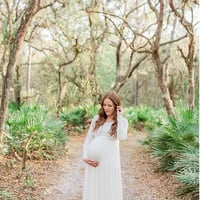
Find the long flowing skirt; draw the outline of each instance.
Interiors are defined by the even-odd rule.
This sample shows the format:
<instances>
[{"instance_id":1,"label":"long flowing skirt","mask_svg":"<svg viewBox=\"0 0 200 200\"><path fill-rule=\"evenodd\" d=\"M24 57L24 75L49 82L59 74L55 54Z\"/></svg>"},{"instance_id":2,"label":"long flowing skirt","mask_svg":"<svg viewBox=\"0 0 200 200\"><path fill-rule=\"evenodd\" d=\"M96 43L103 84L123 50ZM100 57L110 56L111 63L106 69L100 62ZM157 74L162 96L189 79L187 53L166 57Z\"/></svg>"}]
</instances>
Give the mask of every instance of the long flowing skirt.
<instances>
[{"instance_id":1,"label":"long flowing skirt","mask_svg":"<svg viewBox=\"0 0 200 200\"><path fill-rule=\"evenodd\" d=\"M117 140L104 136L97 136L91 143L88 148L88 158L99 162L99 164L96 168L86 164L84 184L83 195L83 200L123 200L122 188L121 173L120 158L119 147L119 143Z\"/></svg>"}]
</instances>

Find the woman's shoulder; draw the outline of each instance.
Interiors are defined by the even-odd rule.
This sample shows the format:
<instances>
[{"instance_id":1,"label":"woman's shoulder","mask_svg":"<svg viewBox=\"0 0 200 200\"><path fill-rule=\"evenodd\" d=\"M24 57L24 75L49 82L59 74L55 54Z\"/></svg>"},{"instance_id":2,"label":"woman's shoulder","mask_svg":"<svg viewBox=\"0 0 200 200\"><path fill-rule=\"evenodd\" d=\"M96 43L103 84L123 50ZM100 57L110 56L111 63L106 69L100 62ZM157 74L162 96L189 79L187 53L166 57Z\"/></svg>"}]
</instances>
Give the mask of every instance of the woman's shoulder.
<instances>
[{"instance_id":1,"label":"woman's shoulder","mask_svg":"<svg viewBox=\"0 0 200 200\"><path fill-rule=\"evenodd\" d=\"M127 118L122 115L118 115L117 118L118 121L121 121L127 124L128 124L128 122Z\"/></svg>"},{"instance_id":2,"label":"woman's shoulder","mask_svg":"<svg viewBox=\"0 0 200 200\"><path fill-rule=\"evenodd\" d=\"M92 118L88 119L88 122L91 122L89 123L94 124L98 119L98 115L97 115Z\"/></svg>"},{"instance_id":3,"label":"woman's shoulder","mask_svg":"<svg viewBox=\"0 0 200 200\"><path fill-rule=\"evenodd\" d=\"M93 121L98 121L96 120L100 117L97 115L95 115L92 120Z\"/></svg>"},{"instance_id":4,"label":"woman's shoulder","mask_svg":"<svg viewBox=\"0 0 200 200\"><path fill-rule=\"evenodd\" d=\"M97 115L93 117L90 123L93 128L98 118L98 115Z\"/></svg>"}]
</instances>

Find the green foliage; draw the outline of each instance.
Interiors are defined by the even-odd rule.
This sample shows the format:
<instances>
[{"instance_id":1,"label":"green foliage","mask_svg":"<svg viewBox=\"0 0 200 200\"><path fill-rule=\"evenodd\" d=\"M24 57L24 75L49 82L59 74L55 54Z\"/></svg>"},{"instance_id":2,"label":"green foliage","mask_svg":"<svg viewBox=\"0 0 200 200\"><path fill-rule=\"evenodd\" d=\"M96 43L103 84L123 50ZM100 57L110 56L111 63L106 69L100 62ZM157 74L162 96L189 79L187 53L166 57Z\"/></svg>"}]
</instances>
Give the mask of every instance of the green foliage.
<instances>
[{"instance_id":1,"label":"green foliage","mask_svg":"<svg viewBox=\"0 0 200 200\"><path fill-rule=\"evenodd\" d=\"M24 178L24 187L29 188L34 188L35 186L34 187L35 183L35 182L33 178L33 174L27 173Z\"/></svg>"},{"instance_id":2,"label":"green foliage","mask_svg":"<svg viewBox=\"0 0 200 200\"><path fill-rule=\"evenodd\" d=\"M14 102L10 102L8 108L9 106L9 110L12 112L15 112L19 110L19 109L18 105Z\"/></svg>"},{"instance_id":3,"label":"green foliage","mask_svg":"<svg viewBox=\"0 0 200 200\"><path fill-rule=\"evenodd\" d=\"M96 106L93 104L88 104L90 105L86 105L85 107L87 114L87 118L92 119L96 114L97 116L100 106Z\"/></svg>"},{"instance_id":4,"label":"green foliage","mask_svg":"<svg viewBox=\"0 0 200 200\"><path fill-rule=\"evenodd\" d=\"M11 193L6 190L2 190L1 192L0 190L0 199L5 200L14 200L14 199Z\"/></svg>"},{"instance_id":5,"label":"green foliage","mask_svg":"<svg viewBox=\"0 0 200 200\"><path fill-rule=\"evenodd\" d=\"M129 125L135 128L139 127L138 126L138 124L143 124L144 128L148 130L153 130L154 128L163 124L162 119L162 115L166 115L163 109L160 109L156 110L151 108L147 106L142 106L138 107L132 107L126 108L124 114L127 119L128 119L129 123Z\"/></svg>"},{"instance_id":6,"label":"green foliage","mask_svg":"<svg viewBox=\"0 0 200 200\"><path fill-rule=\"evenodd\" d=\"M71 108L72 109L63 108L60 117L62 121L66 124L65 128L67 129L69 134L74 135L83 133L83 129L89 128L88 127L90 123L90 119L91 119L96 115L98 114L99 106L95 106L94 104L88 103L84 105L86 106Z\"/></svg>"},{"instance_id":7,"label":"green foliage","mask_svg":"<svg viewBox=\"0 0 200 200\"><path fill-rule=\"evenodd\" d=\"M198 182L199 164L198 162L199 154L198 131L199 127L199 117L197 108L192 111L188 110L186 106L182 105L178 105L176 108L176 113L174 118L167 118L163 121L167 121L163 125L157 128L149 134L148 138L145 142L149 147L152 153L159 161L160 165L158 170L167 171L175 171L175 176L184 186L179 189L177 194L182 195L186 193L190 193L193 197L197 195Z\"/></svg>"},{"instance_id":8,"label":"green foliage","mask_svg":"<svg viewBox=\"0 0 200 200\"><path fill-rule=\"evenodd\" d=\"M137 119L137 115L136 108L134 107L128 107L130 108L125 108L124 112L124 116L128 119L129 123L130 126L134 126L135 123L136 125Z\"/></svg>"},{"instance_id":9,"label":"green foliage","mask_svg":"<svg viewBox=\"0 0 200 200\"><path fill-rule=\"evenodd\" d=\"M70 124L74 126L80 125L84 125L84 123L86 119L87 113L85 108L79 107L72 110L68 111L67 110L63 110L61 113L61 120L65 121L68 124Z\"/></svg>"},{"instance_id":10,"label":"green foliage","mask_svg":"<svg viewBox=\"0 0 200 200\"><path fill-rule=\"evenodd\" d=\"M179 187L177 191L178 196L179 195L183 195L189 193L191 193L194 199L199 199L199 149L195 147L191 147L189 148L185 148L183 152L177 160L174 165L174 171L177 171L174 176L179 181L186 185L183 187Z\"/></svg>"},{"instance_id":11,"label":"green foliage","mask_svg":"<svg viewBox=\"0 0 200 200\"><path fill-rule=\"evenodd\" d=\"M64 144L66 140L66 136L63 130L64 125L62 121L51 115L45 107L37 105L29 105L23 104L18 111L15 106L9 106L9 112L8 117L6 121L6 129L7 143L9 147L9 154L14 152L21 156L26 148L27 154L28 152L29 157L39 158L43 159L52 158L54 153ZM26 146L29 139L30 141L28 147Z\"/></svg>"},{"instance_id":12,"label":"green foliage","mask_svg":"<svg viewBox=\"0 0 200 200\"><path fill-rule=\"evenodd\" d=\"M150 117L150 108L148 107L140 106L138 110L137 111L137 118L139 122L146 122Z\"/></svg>"}]
</instances>

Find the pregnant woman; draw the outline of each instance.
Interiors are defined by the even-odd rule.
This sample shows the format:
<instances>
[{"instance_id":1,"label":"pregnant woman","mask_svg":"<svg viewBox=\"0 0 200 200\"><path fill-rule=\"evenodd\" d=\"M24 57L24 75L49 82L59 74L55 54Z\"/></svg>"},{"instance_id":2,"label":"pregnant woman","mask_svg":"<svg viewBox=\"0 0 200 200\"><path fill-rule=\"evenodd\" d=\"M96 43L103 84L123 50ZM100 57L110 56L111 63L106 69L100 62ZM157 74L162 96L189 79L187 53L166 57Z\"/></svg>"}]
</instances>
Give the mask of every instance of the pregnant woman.
<instances>
[{"instance_id":1,"label":"pregnant woman","mask_svg":"<svg viewBox=\"0 0 200 200\"><path fill-rule=\"evenodd\" d=\"M94 117L89 128L88 133L85 140L83 148L83 159L86 164L84 183L83 196L83 200L123 200L122 184L121 175L120 155L119 148L119 140L123 140L127 138L128 120L122 116L122 111L120 99L116 92L109 92L104 96L102 100L101 105L98 116Z\"/></svg>"}]
</instances>

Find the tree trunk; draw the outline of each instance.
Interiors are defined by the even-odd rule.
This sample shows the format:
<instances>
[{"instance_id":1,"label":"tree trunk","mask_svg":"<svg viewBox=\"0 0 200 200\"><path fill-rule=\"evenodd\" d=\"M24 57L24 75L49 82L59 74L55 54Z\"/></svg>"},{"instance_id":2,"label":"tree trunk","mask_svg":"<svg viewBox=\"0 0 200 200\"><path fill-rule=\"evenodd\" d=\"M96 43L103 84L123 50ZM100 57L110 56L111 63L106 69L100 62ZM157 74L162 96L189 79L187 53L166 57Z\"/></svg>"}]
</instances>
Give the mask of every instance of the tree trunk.
<instances>
[{"instance_id":1,"label":"tree trunk","mask_svg":"<svg viewBox=\"0 0 200 200\"><path fill-rule=\"evenodd\" d=\"M56 105L57 109L57 117L59 117L61 106L61 95L62 87L61 83L62 85L61 80L61 68L59 65L58 76L58 96Z\"/></svg>"},{"instance_id":2,"label":"tree trunk","mask_svg":"<svg viewBox=\"0 0 200 200\"><path fill-rule=\"evenodd\" d=\"M164 65L164 61L161 61L159 48L160 46L161 35L162 31L164 14L164 2L163 0L159 0L160 4L159 13L157 9L157 29L155 35L155 39L152 45L152 59L155 65L158 83L161 90L162 95L164 102L165 107L169 116L174 116L174 109L167 84L167 69ZM151 8L152 6L151 1L149 0L148 2L150 6Z\"/></svg>"},{"instance_id":3,"label":"tree trunk","mask_svg":"<svg viewBox=\"0 0 200 200\"><path fill-rule=\"evenodd\" d=\"M193 64L192 64L188 66L188 77L189 81L188 92L187 100L189 108L189 109L193 109L194 107L195 94L195 90L194 75L194 69Z\"/></svg>"},{"instance_id":4,"label":"tree trunk","mask_svg":"<svg viewBox=\"0 0 200 200\"><path fill-rule=\"evenodd\" d=\"M139 90L139 81L140 80L136 79L136 83L135 94L135 106L138 106Z\"/></svg>"},{"instance_id":5,"label":"tree trunk","mask_svg":"<svg viewBox=\"0 0 200 200\"><path fill-rule=\"evenodd\" d=\"M26 33L32 18L38 12L40 5L40 0L36 0L32 1L29 1L28 6L23 15L21 21L20 25L17 31L11 47L11 50L9 56L9 61L7 67L5 76L3 77L2 94L1 102L0 115L0 142L3 142L3 138L4 126L8 108L9 98L9 91L12 83L13 73L17 63L20 50L23 44Z\"/></svg>"},{"instance_id":6,"label":"tree trunk","mask_svg":"<svg viewBox=\"0 0 200 200\"><path fill-rule=\"evenodd\" d=\"M193 19L192 17L191 22L188 21L184 14L183 6L182 9L179 13L179 10L174 6L174 2L173 0L169 0L169 4L172 11L178 18L180 22L183 26L185 29L187 33L189 38L188 51L188 52L186 56L181 48L178 48L187 66L188 70L188 80L189 84L188 86L187 101L189 109L193 109L194 105L195 95L195 90L194 71L194 65L195 47L194 28L192 23ZM193 12L193 10L191 7L191 12Z\"/></svg>"},{"instance_id":7,"label":"tree trunk","mask_svg":"<svg viewBox=\"0 0 200 200\"><path fill-rule=\"evenodd\" d=\"M90 48L90 73L89 80L90 80L88 85L89 91L85 91L88 93L85 95L92 95L93 98L95 103L98 103L98 101L100 93L97 82L96 75L96 68L97 56L99 48L103 38L102 39L98 39L97 35L100 34L96 31L96 23L94 23L94 21L92 17L94 15L90 15L93 13L89 13L88 16L89 23L90 29ZM95 8L93 9L98 9L98 3ZM102 34L103 37L104 33L104 31Z\"/></svg>"},{"instance_id":8,"label":"tree trunk","mask_svg":"<svg viewBox=\"0 0 200 200\"><path fill-rule=\"evenodd\" d=\"M21 103L21 89L20 74L20 67L18 66L16 66L16 77L14 81L14 86L15 100L16 103L18 108L20 107Z\"/></svg>"},{"instance_id":9,"label":"tree trunk","mask_svg":"<svg viewBox=\"0 0 200 200\"><path fill-rule=\"evenodd\" d=\"M165 107L167 111L168 116L174 116L174 108L173 103L171 99L169 90L167 86L167 82L163 79L162 64L160 66L161 69L159 73L157 73L157 78L159 86L161 90L162 96L164 103Z\"/></svg>"},{"instance_id":10,"label":"tree trunk","mask_svg":"<svg viewBox=\"0 0 200 200\"><path fill-rule=\"evenodd\" d=\"M175 91L176 84L175 84L173 75L172 74L169 84L168 82L168 86L170 97L172 101L174 108L176 106Z\"/></svg>"},{"instance_id":11,"label":"tree trunk","mask_svg":"<svg viewBox=\"0 0 200 200\"><path fill-rule=\"evenodd\" d=\"M27 96L26 100L28 104L28 101L30 93L30 89L31 85L30 87L31 83L31 65L32 53L32 49L33 48L29 47L28 57L28 61L26 73L26 96Z\"/></svg>"},{"instance_id":12,"label":"tree trunk","mask_svg":"<svg viewBox=\"0 0 200 200\"><path fill-rule=\"evenodd\" d=\"M58 74L58 95L56 105L57 112L57 116L59 117L61 108L62 108L63 100L65 96L66 92L66 81L62 81L62 76L63 76L64 72L63 68L66 67L72 63L77 59L79 53L78 46L78 41L79 40L75 39L75 44L73 45L74 53L73 57L69 60L67 62L63 62L63 63L59 65ZM68 79L76 85L76 82L74 81L75 77L72 78L66 75L64 75L65 77L63 78L67 78ZM68 59L68 55L66 55L67 60ZM79 85L76 86L80 89Z\"/></svg>"},{"instance_id":13,"label":"tree trunk","mask_svg":"<svg viewBox=\"0 0 200 200\"><path fill-rule=\"evenodd\" d=\"M168 84L169 94L170 92L170 97L173 103L173 106L177 105L176 104L176 100L174 96L175 92L174 94L175 90L176 84L174 84L174 74L171 73L170 76L170 80ZM177 19L176 17L173 23L173 28L171 33L170 40L173 41L174 39L176 29ZM170 57L171 53L171 47L173 46L169 45L169 47L167 49L167 57ZM168 66L169 63L167 61L166 65Z\"/></svg>"},{"instance_id":14,"label":"tree trunk","mask_svg":"<svg viewBox=\"0 0 200 200\"><path fill-rule=\"evenodd\" d=\"M62 75L61 71L61 67L59 67L58 74L58 96L56 105L57 107L57 117L61 116L60 115L60 111L63 105L63 100L65 96L66 92L66 88L67 84L66 82L62 82L61 77L61 73Z\"/></svg>"},{"instance_id":15,"label":"tree trunk","mask_svg":"<svg viewBox=\"0 0 200 200\"><path fill-rule=\"evenodd\" d=\"M167 114L170 116L174 116L174 108L173 103L171 99L169 90L167 84L167 70L165 68L164 64L161 62L159 54L158 49L156 49L153 51L152 58L154 63L156 67L156 72L157 76L158 84L161 90L163 101L164 99L164 104L167 111Z\"/></svg>"}]
</instances>

